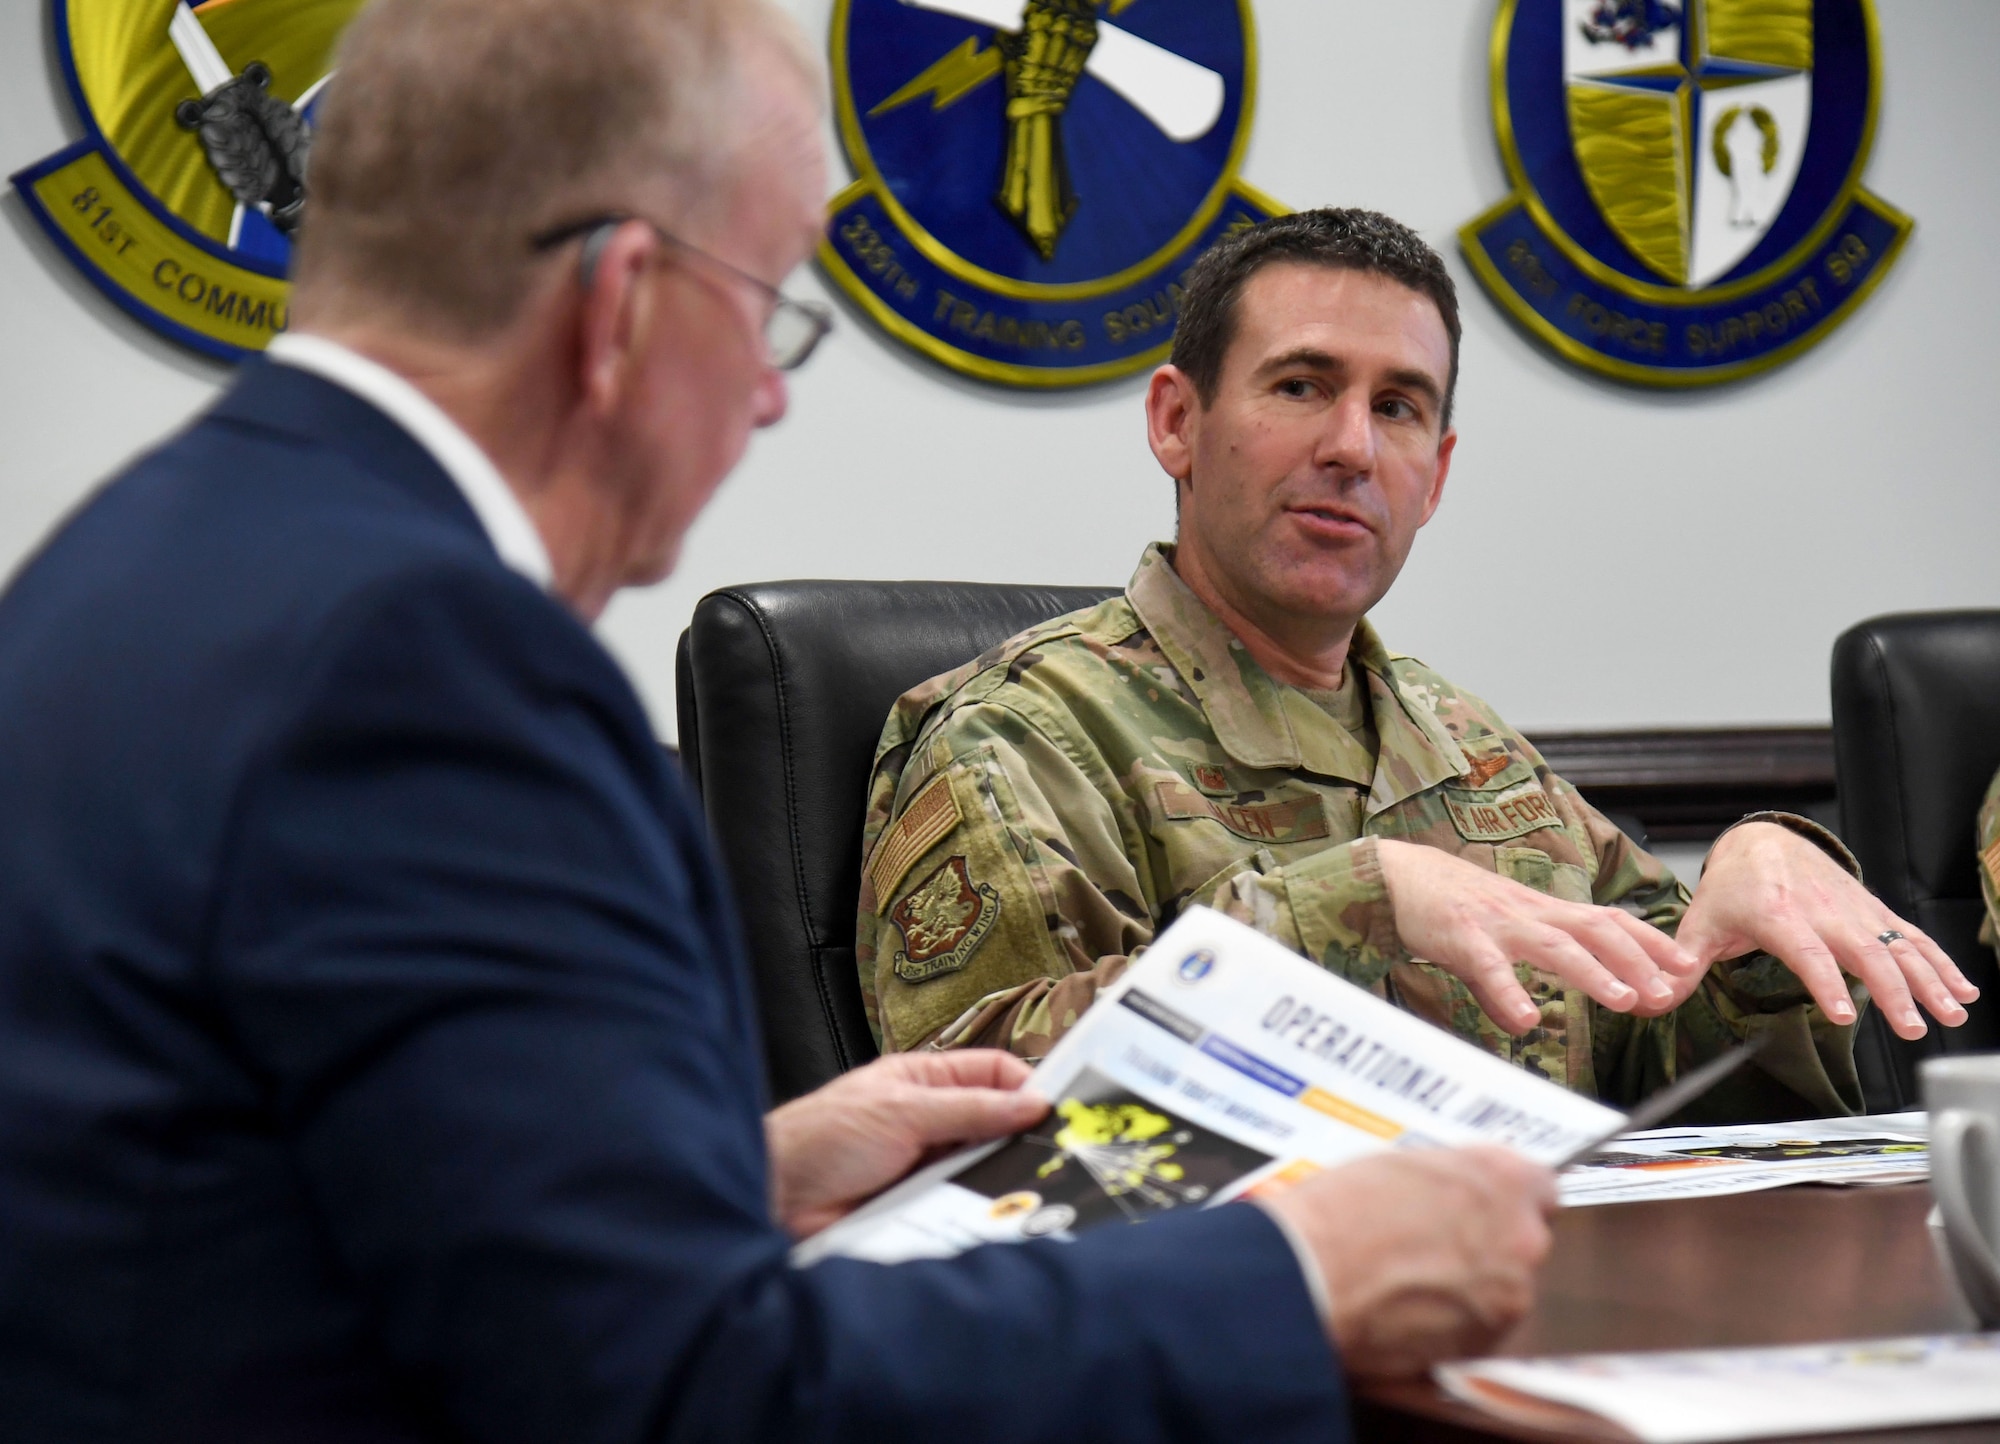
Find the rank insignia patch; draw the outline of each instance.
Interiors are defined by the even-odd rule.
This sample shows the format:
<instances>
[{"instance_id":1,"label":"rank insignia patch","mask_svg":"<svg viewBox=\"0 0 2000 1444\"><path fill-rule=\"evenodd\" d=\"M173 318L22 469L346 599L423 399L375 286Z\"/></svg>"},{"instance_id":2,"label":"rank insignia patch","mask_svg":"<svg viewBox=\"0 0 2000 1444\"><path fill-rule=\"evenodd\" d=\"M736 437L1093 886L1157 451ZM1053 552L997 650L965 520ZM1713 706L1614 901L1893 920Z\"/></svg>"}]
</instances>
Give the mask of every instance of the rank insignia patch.
<instances>
[{"instance_id":1,"label":"rank insignia patch","mask_svg":"<svg viewBox=\"0 0 2000 1444\"><path fill-rule=\"evenodd\" d=\"M184 0L52 0L52 31L69 92L86 131L84 139L10 178L29 210L71 261L119 306L160 333L215 357L232 360L256 353L287 326L289 242L306 204L305 173L313 119L339 36L363 0L208 0L191 8Z\"/></svg>"},{"instance_id":2,"label":"rank insignia patch","mask_svg":"<svg viewBox=\"0 0 2000 1444\"><path fill-rule=\"evenodd\" d=\"M964 855L953 855L892 909L889 916L901 931L905 947L896 952L893 971L906 982L919 983L963 968L997 922L1002 901L993 885L973 882L968 873Z\"/></svg>"},{"instance_id":3,"label":"rank insignia patch","mask_svg":"<svg viewBox=\"0 0 2000 1444\"><path fill-rule=\"evenodd\" d=\"M1730 380L1781 364L1816 343L1852 313L1892 266L1914 222L1860 186L1877 116L1879 52L1871 0L1502 0L1493 36L1491 85L1495 132L1514 192L1460 232L1465 255L1488 292L1529 331L1568 359L1606 375L1650 385L1693 386Z\"/></svg>"},{"instance_id":4,"label":"rank insignia patch","mask_svg":"<svg viewBox=\"0 0 2000 1444\"><path fill-rule=\"evenodd\" d=\"M1127 374L1164 360L1177 316L1182 274L1214 240L1284 210L1238 181L1237 170L1250 133L1255 72L1250 0L835 0L831 43L837 122L856 181L833 200L819 256L826 273L885 331L923 354L969 375L1016 386L1072 386Z\"/></svg>"},{"instance_id":5,"label":"rank insignia patch","mask_svg":"<svg viewBox=\"0 0 2000 1444\"><path fill-rule=\"evenodd\" d=\"M1512 763L1512 757L1503 746L1486 755L1478 756L1467 750L1468 768L1464 775L1474 788L1484 787L1496 776L1507 769Z\"/></svg>"}]
</instances>

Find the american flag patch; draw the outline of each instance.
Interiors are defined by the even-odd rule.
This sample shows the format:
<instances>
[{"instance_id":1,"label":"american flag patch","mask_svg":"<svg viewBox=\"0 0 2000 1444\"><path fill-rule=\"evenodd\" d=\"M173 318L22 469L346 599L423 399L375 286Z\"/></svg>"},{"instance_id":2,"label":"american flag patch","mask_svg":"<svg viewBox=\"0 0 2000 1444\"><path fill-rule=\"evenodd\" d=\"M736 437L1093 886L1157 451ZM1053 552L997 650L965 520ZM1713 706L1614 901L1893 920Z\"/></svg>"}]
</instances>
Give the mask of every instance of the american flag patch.
<instances>
[{"instance_id":1,"label":"american flag patch","mask_svg":"<svg viewBox=\"0 0 2000 1444\"><path fill-rule=\"evenodd\" d=\"M893 891L913 865L962 821L962 815L946 774L940 774L911 801L897 821L880 841L868 867L878 912L889 903Z\"/></svg>"}]
</instances>

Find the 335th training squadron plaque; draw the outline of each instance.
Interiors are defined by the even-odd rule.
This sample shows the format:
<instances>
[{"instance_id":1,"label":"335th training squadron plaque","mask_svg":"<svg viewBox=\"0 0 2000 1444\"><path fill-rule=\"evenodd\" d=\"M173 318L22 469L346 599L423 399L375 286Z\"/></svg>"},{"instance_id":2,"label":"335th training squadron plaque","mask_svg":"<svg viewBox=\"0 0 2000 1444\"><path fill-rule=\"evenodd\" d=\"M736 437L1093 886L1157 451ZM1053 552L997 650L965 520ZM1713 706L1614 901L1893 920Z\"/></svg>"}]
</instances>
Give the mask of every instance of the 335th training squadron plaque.
<instances>
[{"instance_id":1,"label":"335th training squadron plaque","mask_svg":"<svg viewBox=\"0 0 2000 1444\"><path fill-rule=\"evenodd\" d=\"M1528 329L1572 361L1623 380L1687 387L1728 380L1780 364L1820 340L1853 311L1889 270L1914 222L1859 184L1873 137L1879 89L1879 48L1870 0L1501 0L1492 46L1492 101L1496 136L1515 192L1461 231L1463 251L1485 287Z\"/></svg>"},{"instance_id":2,"label":"335th training squadron plaque","mask_svg":"<svg viewBox=\"0 0 2000 1444\"><path fill-rule=\"evenodd\" d=\"M926 355L969 375L1020 386L1062 386L1107 379L1163 360L1177 316L1181 274L1219 236L1284 210L1236 178L1252 119L1256 63L1249 0L835 0L831 45L838 125L856 182L834 199L819 259L827 272L884 330Z\"/></svg>"},{"instance_id":3,"label":"335th training squadron plaque","mask_svg":"<svg viewBox=\"0 0 2000 1444\"><path fill-rule=\"evenodd\" d=\"M362 0L210 0L192 8L182 0L51 0L55 48L86 135L81 141L11 177L30 211L73 262L120 306L160 332L211 355L233 360L260 350L287 324L289 238L301 215L312 118L337 39Z\"/></svg>"}]
</instances>

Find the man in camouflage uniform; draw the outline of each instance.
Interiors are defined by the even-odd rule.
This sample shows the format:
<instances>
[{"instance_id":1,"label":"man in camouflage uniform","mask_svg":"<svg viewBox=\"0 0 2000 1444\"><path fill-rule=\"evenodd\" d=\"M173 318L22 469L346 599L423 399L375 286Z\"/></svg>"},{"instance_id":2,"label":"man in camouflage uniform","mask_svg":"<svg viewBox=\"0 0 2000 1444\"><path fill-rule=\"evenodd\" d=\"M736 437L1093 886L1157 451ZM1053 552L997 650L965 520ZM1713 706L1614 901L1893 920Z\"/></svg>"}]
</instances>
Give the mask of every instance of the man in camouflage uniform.
<instances>
[{"instance_id":1,"label":"man in camouflage uniform","mask_svg":"<svg viewBox=\"0 0 2000 1444\"><path fill-rule=\"evenodd\" d=\"M1831 1116L1860 1108L1850 1030L1865 995L1843 987L1841 967L1864 978L1906 1036L1924 1030L1909 991L1951 1023L1974 993L1934 948L1857 886L1846 849L1803 818L1764 816L1719 843L1701 902L1589 805L1486 705L1414 660L1389 653L1362 616L1388 588L1441 493L1456 435L1448 427L1459 331L1451 280L1432 251L1394 221L1360 212L1316 212L1268 223L1216 247L1189 278L1174 354L1148 391L1149 439L1179 489L1180 543L1148 548L1124 596L1035 628L901 698L884 728L871 784L858 929L860 979L884 1049L995 1044L1038 1058L1159 930L1190 902L1217 907L1410 1010L1568 1087L1627 1104L1739 1038L1768 1035L1757 1069L1740 1073L1710 1107L1731 1116ZM1784 946L1797 973L1758 947Z\"/></svg>"},{"instance_id":2,"label":"man in camouflage uniform","mask_svg":"<svg viewBox=\"0 0 2000 1444\"><path fill-rule=\"evenodd\" d=\"M1996 773L1984 800L1978 819L1978 843L1980 851L1980 877L1986 908L1980 934L1980 939L2000 951L2000 773Z\"/></svg>"}]
</instances>

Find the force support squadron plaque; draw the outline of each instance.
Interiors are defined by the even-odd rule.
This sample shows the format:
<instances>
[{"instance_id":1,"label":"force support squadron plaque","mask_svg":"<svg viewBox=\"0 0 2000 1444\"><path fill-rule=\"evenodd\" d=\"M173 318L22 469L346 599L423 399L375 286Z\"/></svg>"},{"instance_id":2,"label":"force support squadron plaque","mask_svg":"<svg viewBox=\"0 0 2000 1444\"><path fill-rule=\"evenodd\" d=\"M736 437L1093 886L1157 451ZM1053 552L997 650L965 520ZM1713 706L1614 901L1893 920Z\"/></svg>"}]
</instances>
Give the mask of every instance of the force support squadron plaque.
<instances>
[{"instance_id":1,"label":"force support squadron plaque","mask_svg":"<svg viewBox=\"0 0 2000 1444\"><path fill-rule=\"evenodd\" d=\"M1781 364L1822 339L1852 313L1891 268L1914 222L1860 185L1876 125L1880 47L1869 0L1501 0L1492 41L1492 104L1496 136L1514 191L1460 232L1464 253L1486 289L1528 330L1570 360L1613 377L1658 386L1692 386L1727 381Z\"/></svg>"},{"instance_id":2,"label":"force support squadron plaque","mask_svg":"<svg viewBox=\"0 0 2000 1444\"><path fill-rule=\"evenodd\" d=\"M971 376L1015 386L1063 387L1126 375L1164 360L1176 320L1183 273L1215 239L1284 210L1237 178L1254 111L1255 55L1249 0L836 0L830 41L837 123L856 181L833 200L819 259L829 276L884 330L926 356Z\"/></svg>"}]
</instances>

